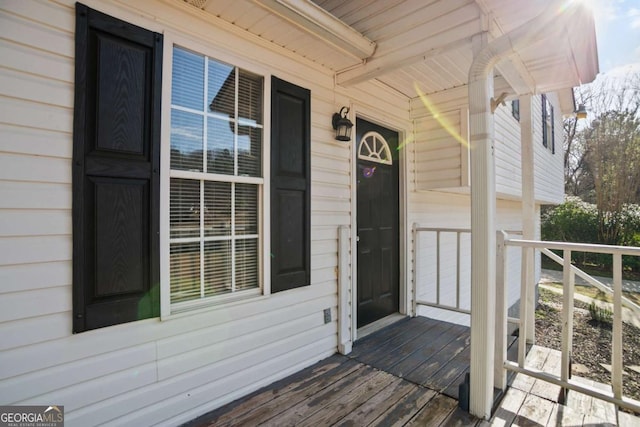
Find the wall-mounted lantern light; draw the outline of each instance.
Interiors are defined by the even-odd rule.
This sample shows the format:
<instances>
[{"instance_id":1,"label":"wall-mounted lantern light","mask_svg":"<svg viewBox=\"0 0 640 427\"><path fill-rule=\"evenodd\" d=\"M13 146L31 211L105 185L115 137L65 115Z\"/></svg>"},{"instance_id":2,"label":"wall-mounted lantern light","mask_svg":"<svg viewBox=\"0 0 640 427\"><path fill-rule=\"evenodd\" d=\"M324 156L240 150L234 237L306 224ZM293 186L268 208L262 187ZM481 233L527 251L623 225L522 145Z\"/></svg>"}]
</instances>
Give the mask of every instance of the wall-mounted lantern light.
<instances>
[{"instance_id":1,"label":"wall-mounted lantern light","mask_svg":"<svg viewBox=\"0 0 640 427\"><path fill-rule=\"evenodd\" d=\"M350 109L345 106L341 108L340 113L334 113L332 117L332 125L336 132L335 139L341 141L351 141L351 131L354 124L346 117Z\"/></svg>"},{"instance_id":2,"label":"wall-mounted lantern light","mask_svg":"<svg viewBox=\"0 0 640 427\"><path fill-rule=\"evenodd\" d=\"M586 108L584 104L580 104L578 108L575 112L575 115L577 119L586 119L587 117L587 112Z\"/></svg>"}]
</instances>

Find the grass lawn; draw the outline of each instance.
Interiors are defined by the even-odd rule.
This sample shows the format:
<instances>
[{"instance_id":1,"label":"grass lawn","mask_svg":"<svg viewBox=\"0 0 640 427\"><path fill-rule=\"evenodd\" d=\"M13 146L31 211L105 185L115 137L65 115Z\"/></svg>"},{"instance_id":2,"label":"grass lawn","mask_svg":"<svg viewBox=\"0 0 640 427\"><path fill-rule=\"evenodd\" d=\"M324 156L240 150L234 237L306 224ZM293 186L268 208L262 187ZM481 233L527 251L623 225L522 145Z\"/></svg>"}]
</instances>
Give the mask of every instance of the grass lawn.
<instances>
[{"instance_id":1,"label":"grass lawn","mask_svg":"<svg viewBox=\"0 0 640 427\"><path fill-rule=\"evenodd\" d=\"M612 295L607 294L595 287L591 286L579 285L575 285L575 292L586 296L595 299L611 303L613 303L613 299ZM623 291L623 295L627 298L635 303L640 305L640 294L633 292L627 292ZM563 287L561 283L548 283L545 285L558 289L562 289Z\"/></svg>"}]
</instances>

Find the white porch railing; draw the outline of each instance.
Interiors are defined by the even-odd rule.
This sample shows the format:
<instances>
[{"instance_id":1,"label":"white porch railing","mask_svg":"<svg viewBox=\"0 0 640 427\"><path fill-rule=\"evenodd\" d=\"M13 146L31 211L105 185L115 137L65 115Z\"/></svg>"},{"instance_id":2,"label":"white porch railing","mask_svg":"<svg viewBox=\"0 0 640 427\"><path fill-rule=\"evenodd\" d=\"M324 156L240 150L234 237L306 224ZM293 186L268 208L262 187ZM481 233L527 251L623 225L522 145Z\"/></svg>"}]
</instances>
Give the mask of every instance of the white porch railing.
<instances>
[{"instance_id":1,"label":"white porch railing","mask_svg":"<svg viewBox=\"0 0 640 427\"><path fill-rule=\"evenodd\" d=\"M640 307L622 296L622 256L640 256L640 248L590 244L510 239L506 238L503 243L507 247L522 247L522 271L529 271L527 264L534 262L535 250L539 250L553 260L563 265L562 343L561 374L557 376L525 366L526 339L519 340L518 364L502 358L505 369L520 373L561 386L565 390L574 390L612 403L618 406L640 412L640 401L625 397L623 391L622 305L624 305L640 315ZM612 392L591 387L571 379L570 371L572 350L574 300L574 287L576 274L603 291L613 295L613 315L611 377ZM571 252L586 252L612 255L613 259L613 289L609 288L580 270L571 264ZM534 308L525 302L532 291L527 285L526 280L522 280L520 304L520 319L527 319L527 312ZM534 325L521 321L519 337L528 337ZM563 251L563 258L550 251L559 250Z\"/></svg>"},{"instance_id":2,"label":"white porch railing","mask_svg":"<svg viewBox=\"0 0 640 427\"><path fill-rule=\"evenodd\" d=\"M415 316L418 306L430 307L467 315L471 315L470 306L471 283L470 268L470 252L471 230L460 228L446 228L424 227L414 223L412 231L412 246L414 262L412 272L413 312ZM522 231L500 231L498 235L498 242L503 236L522 236ZM518 319L509 318L509 322L518 322ZM503 262L499 256L497 262ZM506 281L506 273L503 278Z\"/></svg>"},{"instance_id":3,"label":"white porch railing","mask_svg":"<svg viewBox=\"0 0 640 427\"><path fill-rule=\"evenodd\" d=\"M470 315L470 301L461 301L461 294L470 295L470 281L462 279L462 268L461 259L470 259L470 247L461 248L461 242L463 238L469 241L471 231L467 229L443 228L433 228L423 227L413 224L413 251L414 255L413 276L413 306L412 313L416 314L418 305L447 310ZM443 290L443 282L442 277L443 261L447 264L451 273L455 275L453 303L444 302L442 297L446 291L449 296L448 301L452 299L450 289ZM424 299L427 278L422 264L426 258L432 259L435 277L429 288L434 294L432 299ZM443 235L453 238L453 247L449 246L447 251L448 259L444 260L442 239ZM431 237L432 245L428 246L428 255L425 247L427 242L425 241L427 236Z\"/></svg>"}]
</instances>

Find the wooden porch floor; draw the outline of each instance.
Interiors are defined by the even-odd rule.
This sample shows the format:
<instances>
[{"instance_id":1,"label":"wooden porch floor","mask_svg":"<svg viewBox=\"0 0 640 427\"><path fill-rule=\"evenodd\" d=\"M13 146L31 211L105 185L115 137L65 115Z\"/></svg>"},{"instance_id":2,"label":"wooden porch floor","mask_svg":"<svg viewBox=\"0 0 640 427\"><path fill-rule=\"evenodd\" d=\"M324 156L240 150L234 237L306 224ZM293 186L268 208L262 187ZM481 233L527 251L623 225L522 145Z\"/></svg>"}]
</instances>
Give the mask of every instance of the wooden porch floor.
<instances>
[{"instance_id":1,"label":"wooden porch floor","mask_svg":"<svg viewBox=\"0 0 640 427\"><path fill-rule=\"evenodd\" d=\"M469 368L470 352L470 328L421 317L403 319L358 341L349 356L336 354L305 369L188 423L188 427L221 426L400 426L505 426L516 425L539 426L583 426L606 425L640 426L640 419L616 411L613 405L576 393L569 395L570 408L556 403L560 388L520 374L511 379L512 384L490 422L478 420L458 408L458 387ZM527 357L527 365L554 373L559 367L559 355L553 350L534 346ZM512 354L518 346L511 346Z\"/></svg>"},{"instance_id":2,"label":"wooden porch floor","mask_svg":"<svg viewBox=\"0 0 640 427\"><path fill-rule=\"evenodd\" d=\"M343 426L396 426L413 425L420 426L457 425L474 426L481 422L458 408L457 387L469 366L469 328L421 317L403 319L358 341L349 356L334 355L308 368L192 421L189 426Z\"/></svg>"}]
</instances>

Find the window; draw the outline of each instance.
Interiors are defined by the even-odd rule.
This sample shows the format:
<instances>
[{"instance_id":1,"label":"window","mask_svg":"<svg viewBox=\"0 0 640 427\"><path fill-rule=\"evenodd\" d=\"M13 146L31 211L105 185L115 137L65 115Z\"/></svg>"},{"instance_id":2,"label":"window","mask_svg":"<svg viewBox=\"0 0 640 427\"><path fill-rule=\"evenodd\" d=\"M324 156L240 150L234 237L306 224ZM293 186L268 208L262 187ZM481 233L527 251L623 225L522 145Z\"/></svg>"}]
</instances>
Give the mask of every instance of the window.
<instances>
[{"instance_id":1,"label":"window","mask_svg":"<svg viewBox=\"0 0 640 427\"><path fill-rule=\"evenodd\" d=\"M544 93L541 98L542 98L542 140L544 147L550 150L555 155L554 120L554 111L553 107Z\"/></svg>"},{"instance_id":2,"label":"window","mask_svg":"<svg viewBox=\"0 0 640 427\"><path fill-rule=\"evenodd\" d=\"M172 69L169 203L169 234L170 300L172 304L225 295L255 294L260 292L261 216L261 204L263 188L263 78L239 68L193 52L174 45Z\"/></svg>"},{"instance_id":3,"label":"window","mask_svg":"<svg viewBox=\"0 0 640 427\"><path fill-rule=\"evenodd\" d=\"M520 119L520 109L519 100L513 100L511 103L512 115L515 119L519 121Z\"/></svg>"},{"instance_id":4,"label":"window","mask_svg":"<svg viewBox=\"0 0 640 427\"><path fill-rule=\"evenodd\" d=\"M362 137L358 147L358 158L378 163L390 165L393 163L391 151L387 142L383 136L377 132L373 131L368 132Z\"/></svg>"}]
</instances>

